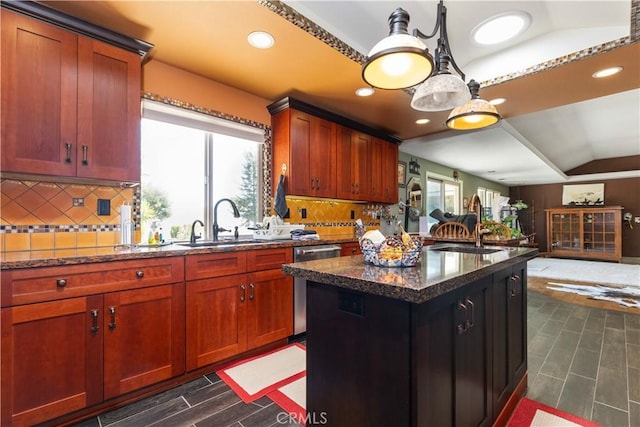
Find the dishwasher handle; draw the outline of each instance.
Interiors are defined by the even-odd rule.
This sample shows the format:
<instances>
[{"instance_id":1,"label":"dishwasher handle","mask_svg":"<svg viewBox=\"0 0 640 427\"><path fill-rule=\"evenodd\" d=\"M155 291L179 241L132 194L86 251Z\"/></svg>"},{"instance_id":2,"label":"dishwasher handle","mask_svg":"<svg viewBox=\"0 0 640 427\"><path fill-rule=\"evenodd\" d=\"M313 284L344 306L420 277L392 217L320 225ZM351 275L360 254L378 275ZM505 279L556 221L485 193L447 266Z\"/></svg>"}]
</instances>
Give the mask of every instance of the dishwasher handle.
<instances>
[{"instance_id":1,"label":"dishwasher handle","mask_svg":"<svg viewBox=\"0 0 640 427\"><path fill-rule=\"evenodd\" d=\"M342 249L338 246L331 246L329 247L318 248L304 249L297 249L296 251L296 255L300 256L326 252L338 252Z\"/></svg>"}]
</instances>

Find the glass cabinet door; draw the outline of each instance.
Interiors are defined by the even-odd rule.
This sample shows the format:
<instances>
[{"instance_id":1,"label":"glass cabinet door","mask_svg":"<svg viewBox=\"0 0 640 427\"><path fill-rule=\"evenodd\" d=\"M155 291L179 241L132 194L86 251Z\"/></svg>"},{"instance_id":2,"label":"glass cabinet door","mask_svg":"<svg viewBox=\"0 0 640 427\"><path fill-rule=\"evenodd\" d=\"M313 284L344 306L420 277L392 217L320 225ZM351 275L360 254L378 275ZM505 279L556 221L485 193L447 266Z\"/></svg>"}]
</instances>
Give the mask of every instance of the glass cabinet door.
<instances>
[{"instance_id":1,"label":"glass cabinet door","mask_svg":"<svg viewBox=\"0 0 640 427\"><path fill-rule=\"evenodd\" d=\"M581 238L580 233L580 215L577 213L554 213L552 216L552 246L556 249L579 251L581 250L580 245Z\"/></svg>"},{"instance_id":2,"label":"glass cabinet door","mask_svg":"<svg viewBox=\"0 0 640 427\"><path fill-rule=\"evenodd\" d=\"M583 250L587 252L596 252L615 253L615 239L616 235L615 228L615 212L589 212L583 214L583 229L584 237Z\"/></svg>"}]
</instances>

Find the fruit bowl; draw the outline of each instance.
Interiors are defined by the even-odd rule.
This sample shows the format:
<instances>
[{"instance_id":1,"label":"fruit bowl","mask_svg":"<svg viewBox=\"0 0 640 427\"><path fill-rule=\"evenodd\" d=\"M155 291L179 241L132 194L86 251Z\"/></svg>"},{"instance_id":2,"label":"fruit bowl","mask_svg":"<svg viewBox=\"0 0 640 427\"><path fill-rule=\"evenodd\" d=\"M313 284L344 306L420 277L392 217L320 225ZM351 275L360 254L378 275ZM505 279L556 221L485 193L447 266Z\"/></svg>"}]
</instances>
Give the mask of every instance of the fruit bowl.
<instances>
[{"instance_id":1,"label":"fruit bowl","mask_svg":"<svg viewBox=\"0 0 640 427\"><path fill-rule=\"evenodd\" d=\"M372 240L365 238L361 239L360 246L366 263L383 267L414 267L420 260L422 252L422 242L417 239L403 239L396 237L390 237L385 239L382 243L376 244Z\"/></svg>"}]
</instances>

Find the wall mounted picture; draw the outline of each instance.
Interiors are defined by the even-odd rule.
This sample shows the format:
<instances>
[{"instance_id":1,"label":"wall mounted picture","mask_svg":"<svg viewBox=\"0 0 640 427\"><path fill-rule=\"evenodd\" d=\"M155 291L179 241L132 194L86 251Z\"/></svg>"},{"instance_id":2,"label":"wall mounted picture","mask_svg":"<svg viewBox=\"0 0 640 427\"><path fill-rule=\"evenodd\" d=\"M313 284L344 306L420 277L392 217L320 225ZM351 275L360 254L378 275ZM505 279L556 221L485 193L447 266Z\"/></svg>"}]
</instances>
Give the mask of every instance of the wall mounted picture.
<instances>
[{"instance_id":1,"label":"wall mounted picture","mask_svg":"<svg viewBox=\"0 0 640 427\"><path fill-rule=\"evenodd\" d=\"M599 183L597 184L589 184L563 185L562 205L567 206L604 206L604 183Z\"/></svg>"},{"instance_id":2,"label":"wall mounted picture","mask_svg":"<svg viewBox=\"0 0 640 427\"><path fill-rule=\"evenodd\" d=\"M398 185L401 187L405 187L406 183L406 170L407 166L406 162L402 161L398 161Z\"/></svg>"}]
</instances>

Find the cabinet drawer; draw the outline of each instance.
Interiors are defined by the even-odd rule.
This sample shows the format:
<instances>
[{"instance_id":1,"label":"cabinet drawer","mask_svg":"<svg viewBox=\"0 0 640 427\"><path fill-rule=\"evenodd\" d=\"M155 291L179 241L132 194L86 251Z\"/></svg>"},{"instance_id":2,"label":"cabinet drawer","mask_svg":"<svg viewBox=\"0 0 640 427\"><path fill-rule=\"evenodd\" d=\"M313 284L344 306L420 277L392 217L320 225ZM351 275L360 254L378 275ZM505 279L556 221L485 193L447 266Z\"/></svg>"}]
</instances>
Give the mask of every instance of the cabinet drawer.
<instances>
[{"instance_id":1,"label":"cabinet drawer","mask_svg":"<svg viewBox=\"0 0 640 427\"><path fill-rule=\"evenodd\" d=\"M246 272L247 259L246 252L227 252L223 253L219 253L196 255L187 255L185 263L186 271L186 280L192 280L225 276L234 274L238 274Z\"/></svg>"},{"instance_id":2,"label":"cabinet drawer","mask_svg":"<svg viewBox=\"0 0 640 427\"><path fill-rule=\"evenodd\" d=\"M341 246L341 256L345 256L358 255L362 254L362 252L359 243L355 242L351 242L347 243L342 243Z\"/></svg>"},{"instance_id":3,"label":"cabinet drawer","mask_svg":"<svg viewBox=\"0 0 640 427\"><path fill-rule=\"evenodd\" d=\"M278 248L274 249L255 250L247 252L247 271L256 271L272 269L281 269L282 265L293 262L293 252L292 248Z\"/></svg>"},{"instance_id":4,"label":"cabinet drawer","mask_svg":"<svg viewBox=\"0 0 640 427\"><path fill-rule=\"evenodd\" d=\"M53 267L36 268L21 270L8 270L2 272L2 288L1 295L3 307L80 296L174 283L184 281L184 257L171 257L166 258L120 261Z\"/></svg>"}]
</instances>

